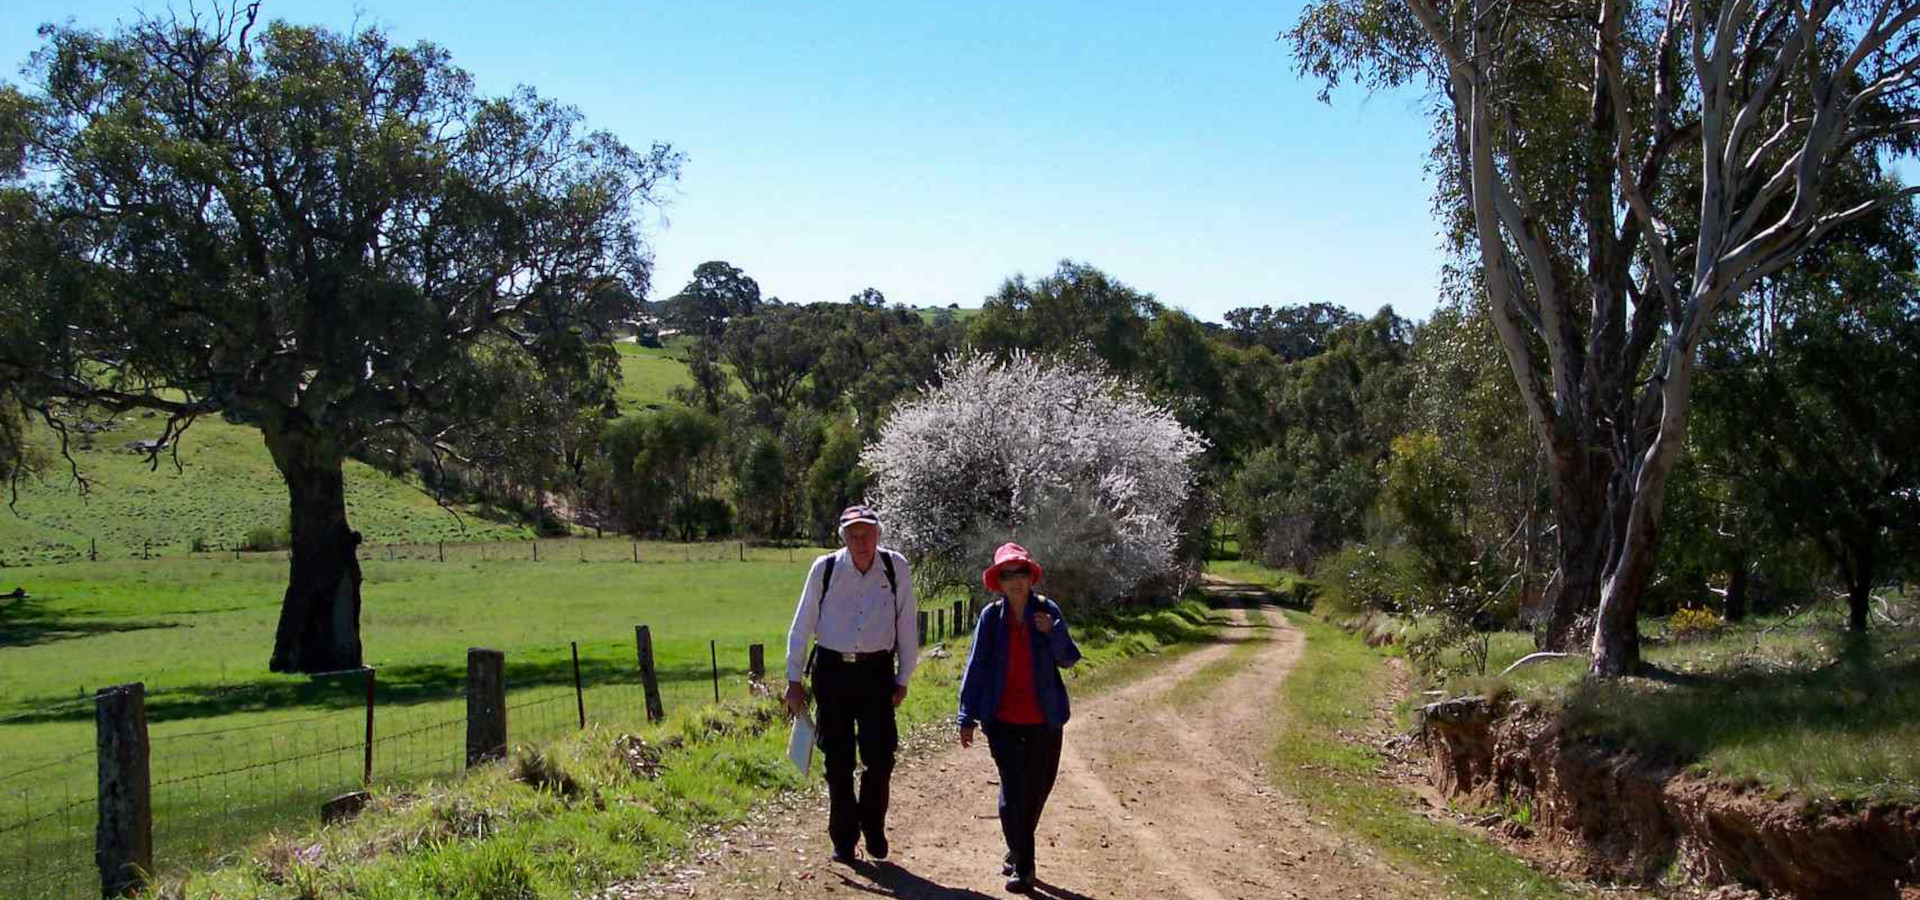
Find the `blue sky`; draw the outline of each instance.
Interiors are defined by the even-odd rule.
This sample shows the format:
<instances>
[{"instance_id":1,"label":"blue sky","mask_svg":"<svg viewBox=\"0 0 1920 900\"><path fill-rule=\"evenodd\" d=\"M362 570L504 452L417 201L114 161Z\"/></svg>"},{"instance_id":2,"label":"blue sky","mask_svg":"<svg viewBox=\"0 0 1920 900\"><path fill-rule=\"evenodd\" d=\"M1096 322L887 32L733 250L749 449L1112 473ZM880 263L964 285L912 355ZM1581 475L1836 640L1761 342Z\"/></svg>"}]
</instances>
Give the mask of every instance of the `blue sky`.
<instances>
[{"instance_id":1,"label":"blue sky","mask_svg":"<svg viewBox=\"0 0 1920 900\"><path fill-rule=\"evenodd\" d=\"M1289 51L1274 38L1297 18L1298 3L938 3L551 2L544 4L373 0L357 5L265 0L264 16L345 28L356 22L379 25L401 39L438 42L492 94L523 83L582 109L590 123L638 146L664 140L687 154L687 168L651 232L656 255L655 297L670 295L707 259L727 259L790 303L843 299L869 285L910 304L976 306L1010 274L1044 275L1063 257L1088 262L1171 305L1213 321L1235 306L1329 301L1369 314L1385 303L1414 318L1431 312L1440 257L1423 166L1428 137L1414 97L1339 93L1330 107L1315 100L1316 86L1295 77ZM28 1L0 9L0 55L10 79L39 41L33 29L50 20L105 27L134 15L135 2Z\"/></svg>"}]
</instances>

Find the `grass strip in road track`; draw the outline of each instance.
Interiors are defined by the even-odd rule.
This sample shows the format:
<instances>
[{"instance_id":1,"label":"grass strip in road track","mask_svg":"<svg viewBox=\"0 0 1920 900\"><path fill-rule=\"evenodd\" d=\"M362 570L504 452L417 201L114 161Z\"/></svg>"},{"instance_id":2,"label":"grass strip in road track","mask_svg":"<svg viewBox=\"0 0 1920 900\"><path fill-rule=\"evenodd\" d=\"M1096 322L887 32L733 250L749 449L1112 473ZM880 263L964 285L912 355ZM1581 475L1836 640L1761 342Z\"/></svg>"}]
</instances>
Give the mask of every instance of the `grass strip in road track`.
<instances>
[{"instance_id":1,"label":"grass strip in road track","mask_svg":"<svg viewBox=\"0 0 1920 900\"><path fill-rule=\"evenodd\" d=\"M1381 779L1385 762L1373 749L1343 736L1365 733L1371 727L1377 701L1388 688L1390 675L1384 659L1358 640L1309 615L1288 612L1289 621L1306 633L1307 649L1282 685L1280 738L1276 751L1276 778L1282 788L1307 806L1312 815L1366 840L1394 862L1430 871L1457 897L1495 897L1558 898L1578 896L1558 882L1535 871L1482 836L1463 828L1426 819L1413 808L1413 797Z\"/></svg>"},{"instance_id":2,"label":"grass strip in road track","mask_svg":"<svg viewBox=\"0 0 1920 900\"><path fill-rule=\"evenodd\" d=\"M1194 705L1211 693L1222 683L1248 666L1269 644L1264 634L1249 634L1233 646L1225 655L1206 664L1177 683L1158 698L1161 703L1178 708L1184 708ZM1270 623L1262 610L1256 607L1247 609L1247 623L1239 627L1252 631L1269 629Z\"/></svg>"}]
</instances>

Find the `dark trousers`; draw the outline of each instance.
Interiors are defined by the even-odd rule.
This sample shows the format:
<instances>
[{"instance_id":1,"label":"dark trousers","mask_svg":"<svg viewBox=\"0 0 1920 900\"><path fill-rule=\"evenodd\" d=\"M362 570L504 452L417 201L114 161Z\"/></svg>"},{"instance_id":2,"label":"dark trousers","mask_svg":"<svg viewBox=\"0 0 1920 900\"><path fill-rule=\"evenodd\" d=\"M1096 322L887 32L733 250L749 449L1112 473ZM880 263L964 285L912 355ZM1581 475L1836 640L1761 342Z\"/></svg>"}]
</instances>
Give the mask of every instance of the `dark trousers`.
<instances>
[{"instance_id":1,"label":"dark trousers","mask_svg":"<svg viewBox=\"0 0 1920 900\"><path fill-rule=\"evenodd\" d=\"M816 658L813 673L818 738L830 799L828 833L836 850L851 853L862 832L870 839L884 835L890 783L898 740L892 696L895 688L895 668L889 655L848 663L835 654L823 652ZM865 767L856 796L854 781L856 750Z\"/></svg>"},{"instance_id":2,"label":"dark trousers","mask_svg":"<svg viewBox=\"0 0 1920 900\"><path fill-rule=\"evenodd\" d=\"M1062 729L1043 725L1018 725L992 721L984 726L991 754L1000 775L999 815L1011 862L1018 875L1031 878L1035 871L1035 833L1042 811L1056 779L1062 746Z\"/></svg>"}]
</instances>

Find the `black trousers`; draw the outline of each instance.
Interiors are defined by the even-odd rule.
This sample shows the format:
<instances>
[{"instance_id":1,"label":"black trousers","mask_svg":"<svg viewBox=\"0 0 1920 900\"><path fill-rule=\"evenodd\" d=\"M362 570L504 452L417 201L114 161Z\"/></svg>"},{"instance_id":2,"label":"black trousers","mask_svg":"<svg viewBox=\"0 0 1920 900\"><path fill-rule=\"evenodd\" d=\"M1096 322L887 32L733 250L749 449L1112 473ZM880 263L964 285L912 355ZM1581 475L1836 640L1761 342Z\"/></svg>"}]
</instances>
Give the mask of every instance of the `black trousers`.
<instances>
[{"instance_id":1,"label":"black trousers","mask_svg":"<svg viewBox=\"0 0 1920 900\"><path fill-rule=\"evenodd\" d=\"M898 741L894 707L895 669L890 655L849 663L837 655L822 651L814 662L813 677L818 737L830 799L828 833L836 850L851 853L862 832L871 839L884 835L890 783ZM856 753L865 767L856 796L854 778Z\"/></svg>"},{"instance_id":2,"label":"black trousers","mask_svg":"<svg viewBox=\"0 0 1920 900\"><path fill-rule=\"evenodd\" d=\"M1062 729L1043 725L1018 725L992 721L984 726L991 754L1000 775L999 816L1011 861L1018 875L1031 878L1035 871L1035 833L1042 811L1056 779L1062 747Z\"/></svg>"}]
</instances>

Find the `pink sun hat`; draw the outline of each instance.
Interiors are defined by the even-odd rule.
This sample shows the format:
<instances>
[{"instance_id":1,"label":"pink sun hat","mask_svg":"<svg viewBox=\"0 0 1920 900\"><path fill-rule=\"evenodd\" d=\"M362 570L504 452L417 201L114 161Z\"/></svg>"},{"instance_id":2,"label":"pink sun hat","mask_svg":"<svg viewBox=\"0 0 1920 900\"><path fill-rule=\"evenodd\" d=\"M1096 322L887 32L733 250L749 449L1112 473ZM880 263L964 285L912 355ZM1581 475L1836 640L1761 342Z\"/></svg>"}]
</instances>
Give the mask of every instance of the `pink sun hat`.
<instances>
[{"instance_id":1,"label":"pink sun hat","mask_svg":"<svg viewBox=\"0 0 1920 900\"><path fill-rule=\"evenodd\" d=\"M1037 585L1041 580L1043 573L1042 567L1034 561L1026 548L1016 543L1009 542L1003 544L995 551L993 563L983 573L982 579L984 587L991 593L998 594L1002 593L1000 573L1003 568L1014 565L1023 565L1031 570L1030 583Z\"/></svg>"}]
</instances>

